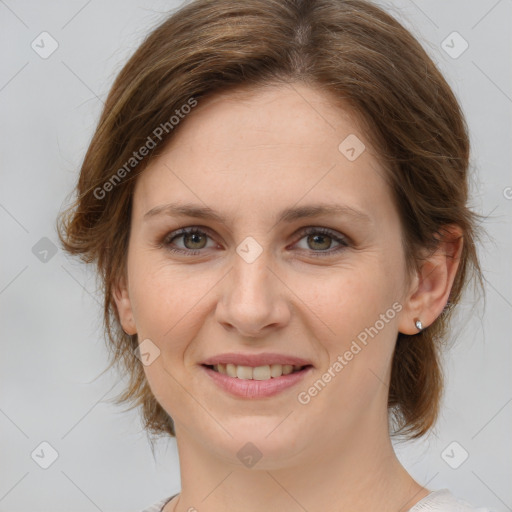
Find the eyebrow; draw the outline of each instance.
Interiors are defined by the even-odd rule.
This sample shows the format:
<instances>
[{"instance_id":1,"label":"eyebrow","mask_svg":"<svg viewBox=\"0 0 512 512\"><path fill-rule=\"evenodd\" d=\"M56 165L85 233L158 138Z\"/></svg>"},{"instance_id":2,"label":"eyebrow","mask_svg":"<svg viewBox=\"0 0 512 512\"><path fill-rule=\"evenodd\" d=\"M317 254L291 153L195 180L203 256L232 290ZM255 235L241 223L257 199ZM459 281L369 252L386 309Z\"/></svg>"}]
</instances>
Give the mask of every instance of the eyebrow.
<instances>
[{"instance_id":1,"label":"eyebrow","mask_svg":"<svg viewBox=\"0 0 512 512\"><path fill-rule=\"evenodd\" d=\"M277 223L290 223L305 218L310 218L331 215L337 215L346 216L356 221L367 223L373 223L369 215L348 205L334 204L313 204L297 207L292 207L284 210L278 215ZM168 204L156 206L145 213L143 219L146 221L157 216L163 215L170 216L183 216L216 221L226 224L226 218L208 207L204 206L186 203L185 204L172 203Z\"/></svg>"}]
</instances>

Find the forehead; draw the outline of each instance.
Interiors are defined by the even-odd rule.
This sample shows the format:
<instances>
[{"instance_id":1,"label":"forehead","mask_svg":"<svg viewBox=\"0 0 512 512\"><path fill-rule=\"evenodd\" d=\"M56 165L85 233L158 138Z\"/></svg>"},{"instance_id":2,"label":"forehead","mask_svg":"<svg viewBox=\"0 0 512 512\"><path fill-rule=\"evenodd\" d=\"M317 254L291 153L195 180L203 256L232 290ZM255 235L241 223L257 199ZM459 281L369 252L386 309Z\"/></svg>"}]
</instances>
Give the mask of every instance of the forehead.
<instances>
[{"instance_id":1,"label":"forehead","mask_svg":"<svg viewBox=\"0 0 512 512\"><path fill-rule=\"evenodd\" d=\"M324 146L331 145L331 149L338 150L339 138L357 131L360 137L369 138L361 131L357 114L346 105L341 106L340 99L336 103L334 97L318 88L297 84L276 84L257 87L245 87L226 91L198 101L198 105L184 121L168 149L180 145L192 145L213 150L236 150L241 143L245 149L270 149L281 150L287 145L296 146L300 149L316 146L320 142L325 142Z\"/></svg>"},{"instance_id":2,"label":"forehead","mask_svg":"<svg viewBox=\"0 0 512 512\"><path fill-rule=\"evenodd\" d=\"M384 173L367 134L362 131L356 115L349 109L335 104L332 97L322 91L302 85L292 84L254 89L242 89L222 93L198 102L198 106L186 117L163 153L142 173L136 184L134 209L139 216L155 206L180 198L187 202L202 203L214 209L229 213L230 208L243 215L244 206L251 209L270 210L276 205L291 205L300 202L346 202L361 209L369 209L390 195L385 182Z\"/></svg>"}]
</instances>

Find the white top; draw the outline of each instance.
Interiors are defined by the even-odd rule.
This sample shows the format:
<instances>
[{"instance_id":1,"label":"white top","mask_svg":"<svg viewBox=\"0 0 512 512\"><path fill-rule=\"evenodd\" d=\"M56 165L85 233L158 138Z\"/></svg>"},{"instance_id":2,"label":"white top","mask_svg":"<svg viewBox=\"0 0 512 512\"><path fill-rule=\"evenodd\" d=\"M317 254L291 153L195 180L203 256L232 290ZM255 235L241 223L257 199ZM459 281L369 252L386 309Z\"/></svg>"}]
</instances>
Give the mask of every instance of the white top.
<instances>
[{"instance_id":1,"label":"white top","mask_svg":"<svg viewBox=\"0 0 512 512\"><path fill-rule=\"evenodd\" d=\"M441 489L432 492L413 506L408 512L428 512L426 511L437 512L492 512L489 508L476 508L464 501L455 497L448 489Z\"/></svg>"},{"instance_id":2,"label":"white top","mask_svg":"<svg viewBox=\"0 0 512 512\"><path fill-rule=\"evenodd\" d=\"M163 509L166 504L173 498L177 495L177 494L170 497L163 499L157 503L154 504L149 507L144 509L142 512L162 512Z\"/></svg>"},{"instance_id":3,"label":"white top","mask_svg":"<svg viewBox=\"0 0 512 512\"><path fill-rule=\"evenodd\" d=\"M441 489L432 492L413 506L408 512L493 512L487 508L476 508L464 501L457 498L447 489ZM162 512L164 506L177 495L166 498L143 510L142 512Z\"/></svg>"}]
</instances>

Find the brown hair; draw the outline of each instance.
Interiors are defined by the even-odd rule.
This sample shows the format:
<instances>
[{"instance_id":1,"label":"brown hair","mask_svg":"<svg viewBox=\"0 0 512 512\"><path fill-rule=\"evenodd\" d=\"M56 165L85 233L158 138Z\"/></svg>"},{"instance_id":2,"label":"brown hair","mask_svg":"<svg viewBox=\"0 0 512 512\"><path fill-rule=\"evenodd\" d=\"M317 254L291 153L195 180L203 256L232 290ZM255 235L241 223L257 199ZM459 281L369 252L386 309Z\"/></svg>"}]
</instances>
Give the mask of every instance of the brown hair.
<instances>
[{"instance_id":1,"label":"brown hair","mask_svg":"<svg viewBox=\"0 0 512 512\"><path fill-rule=\"evenodd\" d=\"M401 216L404 248L409 272L420 267L422 248L434 249L444 225L456 224L462 229L464 241L460 263L446 309L432 325L416 335L398 334L392 366L388 405L394 434L414 438L424 435L437 420L443 385L439 355L452 310L472 276L483 282L474 243L477 235L476 215L467 207L468 191L469 138L463 115L452 90L417 40L395 19L372 3L362 0L195 0L173 13L148 36L116 78L84 160L76 188L77 200L58 217L58 230L63 246L70 254L79 254L84 261L96 263L104 295L104 324L112 359L129 377L129 384L116 402L132 402L132 408L141 404L145 429L150 433L175 435L173 422L152 394L140 362L133 352L138 346L137 335L129 336L122 330L112 294L115 283L125 274L132 198L136 177L164 149L188 111L184 106L233 87L299 82L317 87L355 109L388 172L387 177ZM141 147L150 147L149 140L159 143L144 158L134 155Z\"/></svg>"}]
</instances>

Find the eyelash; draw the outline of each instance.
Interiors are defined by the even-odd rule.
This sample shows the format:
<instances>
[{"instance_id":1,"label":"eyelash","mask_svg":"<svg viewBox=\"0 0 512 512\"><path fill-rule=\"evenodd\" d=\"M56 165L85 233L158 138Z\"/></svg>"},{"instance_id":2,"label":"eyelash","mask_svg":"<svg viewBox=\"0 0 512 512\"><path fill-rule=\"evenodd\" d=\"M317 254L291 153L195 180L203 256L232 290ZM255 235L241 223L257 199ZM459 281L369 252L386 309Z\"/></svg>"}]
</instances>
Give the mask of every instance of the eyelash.
<instances>
[{"instance_id":1,"label":"eyelash","mask_svg":"<svg viewBox=\"0 0 512 512\"><path fill-rule=\"evenodd\" d=\"M194 234L205 235L209 238L211 238L209 234L198 227L194 226L180 229L170 233L165 236L159 245L159 247L165 247L169 252L184 254L192 256L198 255L204 250L179 249L173 248L170 243L175 239L188 234ZM333 250L317 251L312 251L312 255L315 257L323 257L332 255L346 249L350 245L347 238L338 236L334 232L327 228L317 227L309 227L301 232L301 236L298 241L302 240L306 235L317 234L325 235L337 242L340 243L339 247Z\"/></svg>"}]
</instances>

